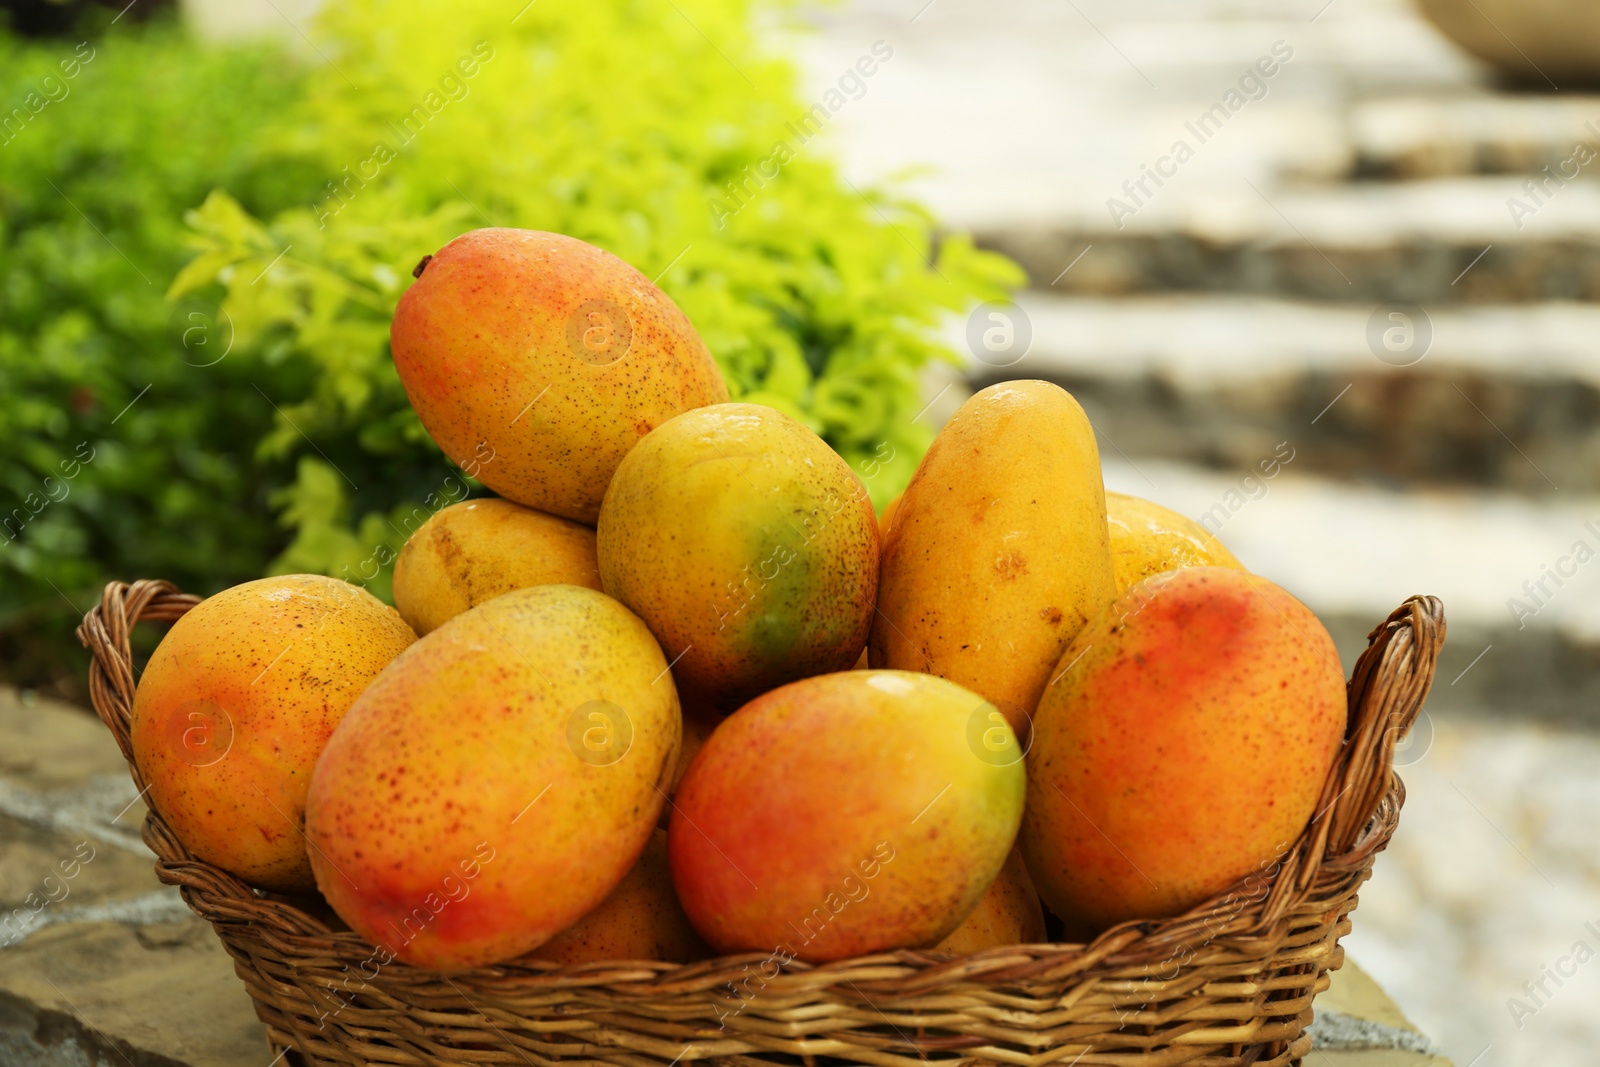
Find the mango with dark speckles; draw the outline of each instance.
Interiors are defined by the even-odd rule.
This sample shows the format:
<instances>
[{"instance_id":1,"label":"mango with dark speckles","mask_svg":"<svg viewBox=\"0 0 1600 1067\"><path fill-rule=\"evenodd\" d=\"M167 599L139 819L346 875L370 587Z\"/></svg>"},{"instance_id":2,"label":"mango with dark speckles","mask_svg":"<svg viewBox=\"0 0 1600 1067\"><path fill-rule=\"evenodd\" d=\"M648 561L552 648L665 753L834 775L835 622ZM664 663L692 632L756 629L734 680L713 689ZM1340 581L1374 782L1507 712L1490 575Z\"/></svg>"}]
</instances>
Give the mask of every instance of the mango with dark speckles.
<instances>
[{"instance_id":1,"label":"mango with dark speckles","mask_svg":"<svg viewBox=\"0 0 1600 1067\"><path fill-rule=\"evenodd\" d=\"M1124 920L1170 917L1203 902L1255 871L1267 875L1307 825L1346 730L1346 686L1335 645L1318 619L1292 595L1265 579L1229 567L1196 567L1167 572L1137 584L1085 628L1068 649L1038 708L1028 758L1028 804L1020 841L1038 891L1072 936L1086 937Z\"/></svg>"},{"instance_id":2,"label":"mango with dark speckles","mask_svg":"<svg viewBox=\"0 0 1600 1067\"><path fill-rule=\"evenodd\" d=\"M959 926L935 946L936 950L962 955L1002 946L1045 943L1046 935L1043 908L1019 850L1013 847L1002 870L973 911Z\"/></svg>"},{"instance_id":3,"label":"mango with dark speckles","mask_svg":"<svg viewBox=\"0 0 1600 1067\"><path fill-rule=\"evenodd\" d=\"M559 234L508 228L486 228L465 233L419 265L418 279L399 300L391 328L392 358L413 407L442 451L505 499L592 525L609 479L624 455L650 430L679 412L729 399L726 386L705 344L681 310L644 275L619 258L582 241Z\"/></svg>"},{"instance_id":4,"label":"mango with dark speckles","mask_svg":"<svg viewBox=\"0 0 1600 1067\"><path fill-rule=\"evenodd\" d=\"M396 608L419 637L470 607L515 589L547 584L572 584L600 590L594 531L589 527L500 499L486 498L455 503L433 514L409 537L394 564L393 592Z\"/></svg>"},{"instance_id":5,"label":"mango with dark speckles","mask_svg":"<svg viewBox=\"0 0 1600 1067\"><path fill-rule=\"evenodd\" d=\"M642 621L604 593L569 585L544 585L506 593L461 613L418 641L377 678L352 707L317 763L307 804L306 828L317 886L338 914L364 938L408 963L441 971L501 962L533 950L601 904L634 865L653 832L676 761L681 725L678 701L666 660Z\"/></svg>"},{"instance_id":6,"label":"mango with dark speckles","mask_svg":"<svg viewBox=\"0 0 1600 1067\"><path fill-rule=\"evenodd\" d=\"M1021 747L997 711L979 696L940 678L901 671L851 670L802 680L763 695L735 712L710 736L679 785L669 826L669 857L679 898L696 929L717 952L772 951L819 962L897 948L931 946L953 931L976 906L1003 867L1021 817L1025 788Z\"/></svg>"},{"instance_id":7,"label":"mango with dark speckles","mask_svg":"<svg viewBox=\"0 0 1600 1067\"><path fill-rule=\"evenodd\" d=\"M1114 598L1105 501L1094 433L1080 406L1066 391L1043 381L1016 381L988 387L967 400L933 441L894 513L883 548L877 616L872 631L870 657L874 667L927 671L972 689L996 703L1019 736L1026 738L1029 718L1060 654L1080 628Z\"/></svg>"},{"instance_id":8,"label":"mango with dark speckles","mask_svg":"<svg viewBox=\"0 0 1600 1067\"><path fill-rule=\"evenodd\" d=\"M532 958L567 964L609 961L656 960L683 963L710 957L710 951L689 923L673 889L667 857L667 833L657 829L641 857L616 889L597 907L532 953Z\"/></svg>"},{"instance_id":9,"label":"mango with dark speckles","mask_svg":"<svg viewBox=\"0 0 1600 1067\"><path fill-rule=\"evenodd\" d=\"M1201 525L1169 509L1139 497L1107 491L1106 496L1110 553L1118 595L1151 575L1188 566L1221 566L1245 569L1233 554L1212 534Z\"/></svg>"},{"instance_id":10,"label":"mango with dark speckles","mask_svg":"<svg viewBox=\"0 0 1600 1067\"><path fill-rule=\"evenodd\" d=\"M209 597L176 622L157 647L139 681L132 707L131 740L135 761L154 807L193 854L260 888L289 892L309 890L314 884L304 842L304 810L314 764L336 727L366 685L416 638L396 612L364 590L338 579L315 575L287 575L248 582Z\"/></svg>"},{"instance_id":11,"label":"mango with dark speckles","mask_svg":"<svg viewBox=\"0 0 1600 1067\"><path fill-rule=\"evenodd\" d=\"M878 538L875 517L864 486L841 457L803 425L775 409L753 404L725 404L701 408L668 421L647 437L621 464L603 503L598 530L598 552L603 588L642 615L674 662L673 671L686 695L708 708L727 712L759 693L797 678L850 668L861 655L871 622L878 575Z\"/></svg>"}]
</instances>

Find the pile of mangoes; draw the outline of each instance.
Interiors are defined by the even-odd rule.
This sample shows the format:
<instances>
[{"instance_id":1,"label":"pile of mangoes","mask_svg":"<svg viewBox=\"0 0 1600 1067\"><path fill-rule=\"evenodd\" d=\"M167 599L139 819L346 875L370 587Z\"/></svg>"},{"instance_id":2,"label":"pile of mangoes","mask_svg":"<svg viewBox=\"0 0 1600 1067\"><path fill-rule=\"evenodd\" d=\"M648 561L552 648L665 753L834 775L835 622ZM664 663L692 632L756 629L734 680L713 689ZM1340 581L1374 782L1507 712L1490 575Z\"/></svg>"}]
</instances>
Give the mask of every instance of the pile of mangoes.
<instances>
[{"instance_id":1,"label":"pile of mangoes","mask_svg":"<svg viewBox=\"0 0 1600 1067\"><path fill-rule=\"evenodd\" d=\"M1281 588L1250 574L1208 532L1155 504L1104 492L1093 429L1069 393L1036 380L996 385L969 398L936 438L904 494L878 517L857 474L807 427L771 407L731 402L708 349L682 312L640 272L602 250L557 234L490 228L465 234L422 262L392 321L394 363L421 421L446 454L497 494L431 511L397 556L392 609L355 584L310 574L263 578L207 598L174 625L151 656L133 702L132 748L153 805L193 854L255 887L349 926L374 946L374 959L449 971L526 957L568 963L766 953L776 966L908 948L957 953L1046 939L1046 907L1056 936L1084 939L1121 921L1177 915L1280 860L1306 826L1345 731L1345 685L1335 648L1317 618Z\"/></svg>"}]
</instances>

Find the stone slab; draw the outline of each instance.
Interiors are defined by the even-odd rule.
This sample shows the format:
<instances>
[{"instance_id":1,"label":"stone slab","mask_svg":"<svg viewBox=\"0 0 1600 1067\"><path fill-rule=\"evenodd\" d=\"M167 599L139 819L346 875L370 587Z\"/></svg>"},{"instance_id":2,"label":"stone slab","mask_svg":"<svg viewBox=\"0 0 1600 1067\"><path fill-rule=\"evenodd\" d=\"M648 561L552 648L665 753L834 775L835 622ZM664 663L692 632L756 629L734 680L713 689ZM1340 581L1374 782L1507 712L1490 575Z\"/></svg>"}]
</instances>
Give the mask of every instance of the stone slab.
<instances>
[{"instance_id":1,"label":"stone slab","mask_svg":"<svg viewBox=\"0 0 1600 1067\"><path fill-rule=\"evenodd\" d=\"M821 100L875 43L894 53L868 80L855 79L820 133L799 150L836 155L856 186L899 181L951 229L970 231L1023 264L1037 287L1049 286L1087 245L1094 251L1055 284L1071 293L1120 294L1178 289L1338 300L1406 299L1420 301L1593 299L1600 294L1600 189L1579 163L1578 178L1530 197L1523 184L1538 168L1568 161L1577 140L1600 140L1584 123L1600 124L1600 97L1496 93L1480 67L1443 38L1404 0L1338 0L1314 12L1258 3L1056 5L1006 0L976 8L944 0L871 0L806 13L818 33L797 36L804 100ZM1274 47L1292 54L1235 109L1212 112ZM1460 282L1451 283L1491 243L1496 248Z\"/></svg>"},{"instance_id":2,"label":"stone slab","mask_svg":"<svg viewBox=\"0 0 1600 1067\"><path fill-rule=\"evenodd\" d=\"M97 776L128 777L127 765L106 727L92 714L60 715L58 706L8 687L0 687L0 736L7 740L0 748L0 777L16 786L36 793L85 786Z\"/></svg>"},{"instance_id":3,"label":"stone slab","mask_svg":"<svg viewBox=\"0 0 1600 1067\"><path fill-rule=\"evenodd\" d=\"M1592 815L1600 804L1600 738L1595 731L1528 723L1509 706L1499 715L1468 719L1436 714L1423 722L1423 738L1397 761L1408 792L1397 832L1364 886L1346 947L1461 1067L1577 1067L1595 1062L1592 1035L1600 989L1600 830Z\"/></svg>"},{"instance_id":4,"label":"stone slab","mask_svg":"<svg viewBox=\"0 0 1600 1067\"><path fill-rule=\"evenodd\" d=\"M248 995L209 925L194 917L141 929L113 923L82 923L45 929L20 947L0 952L0 1062L63 1065L124 1063L137 1067L267 1067L273 1060Z\"/></svg>"},{"instance_id":5,"label":"stone slab","mask_svg":"<svg viewBox=\"0 0 1600 1067\"><path fill-rule=\"evenodd\" d=\"M1095 198L1024 216L1000 204L988 218L945 218L952 227L969 226L982 244L1010 255L1027 270L1034 287L1100 295L1174 291L1256 294L1319 300L1377 302L1390 299L1440 304L1491 301L1592 300L1600 298L1600 183L1586 181L1548 187L1543 198L1527 193L1524 176L1494 176L1320 186L1267 184L1238 174L1156 190L1129 215L1110 207L1112 196L1131 206L1136 201L1112 187Z\"/></svg>"},{"instance_id":6,"label":"stone slab","mask_svg":"<svg viewBox=\"0 0 1600 1067\"><path fill-rule=\"evenodd\" d=\"M1106 439L1129 457L1157 457L1226 468L1247 468L1281 440L1294 442L1299 470L1398 485L1507 489L1538 498L1600 491L1600 366L1591 341L1600 329L1600 306L1568 303L1408 308L1393 304L1325 304L1258 298L1171 295L1105 300L1024 294L1017 301L1033 338L1022 358L971 349L968 370L977 386L1008 378L1045 378L1074 392ZM947 338L960 351L969 351L966 321L954 320Z\"/></svg>"},{"instance_id":7,"label":"stone slab","mask_svg":"<svg viewBox=\"0 0 1600 1067\"><path fill-rule=\"evenodd\" d=\"M1530 173L1545 167L1572 167L1576 145L1600 146L1600 134L1588 127L1600 127L1600 97L1580 94L1540 95L1467 94L1459 96L1399 96L1356 100L1350 108L1350 134L1355 145L1357 173L1367 177L1408 179L1490 173Z\"/></svg>"}]
</instances>

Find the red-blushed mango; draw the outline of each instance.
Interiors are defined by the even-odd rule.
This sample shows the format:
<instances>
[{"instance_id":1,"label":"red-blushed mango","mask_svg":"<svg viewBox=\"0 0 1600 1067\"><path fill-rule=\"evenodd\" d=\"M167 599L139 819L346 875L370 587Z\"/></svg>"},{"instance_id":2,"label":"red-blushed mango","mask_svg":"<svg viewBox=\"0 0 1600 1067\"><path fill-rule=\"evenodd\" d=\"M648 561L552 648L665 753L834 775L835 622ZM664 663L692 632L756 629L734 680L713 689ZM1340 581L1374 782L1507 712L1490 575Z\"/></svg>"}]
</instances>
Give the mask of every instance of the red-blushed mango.
<instances>
[{"instance_id":1,"label":"red-blushed mango","mask_svg":"<svg viewBox=\"0 0 1600 1067\"><path fill-rule=\"evenodd\" d=\"M712 954L690 924L675 894L668 867L666 830L657 830L640 858L620 884L600 905L532 953L532 958L567 964L613 961L654 960L682 963L707 958Z\"/></svg>"},{"instance_id":2,"label":"red-blushed mango","mask_svg":"<svg viewBox=\"0 0 1600 1067\"><path fill-rule=\"evenodd\" d=\"M679 898L696 929L717 952L776 951L810 961L825 961L901 947L933 946L974 909L1003 866L1020 819L1025 789L1021 749L1003 721L990 727L992 704L944 679L909 672L852 670L798 681L757 698L725 720L706 743L679 785L669 826L669 858ZM987 728L1004 735L997 743L983 744L976 736Z\"/></svg>"},{"instance_id":3,"label":"red-blushed mango","mask_svg":"<svg viewBox=\"0 0 1600 1067\"><path fill-rule=\"evenodd\" d=\"M395 562L392 593L399 613L420 637L472 606L512 590L547 584L570 584L600 590L593 528L503 500L488 498L455 503L433 514L410 536Z\"/></svg>"},{"instance_id":4,"label":"red-blushed mango","mask_svg":"<svg viewBox=\"0 0 1600 1067\"><path fill-rule=\"evenodd\" d=\"M936 950L963 955L1001 946L1044 943L1047 939L1042 904L1029 876L1021 852L1014 847L1001 871L971 914L953 931L935 946Z\"/></svg>"},{"instance_id":5,"label":"red-blushed mango","mask_svg":"<svg viewBox=\"0 0 1600 1067\"><path fill-rule=\"evenodd\" d=\"M988 387L967 400L933 441L894 513L883 548L878 600L870 647L872 666L929 672L967 686L996 704L1019 735L1026 738L1029 718L1062 650L1081 627L1114 598L1105 503L1094 433L1080 406L1066 391L1043 381L1016 381Z\"/></svg>"},{"instance_id":6,"label":"red-blushed mango","mask_svg":"<svg viewBox=\"0 0 1600 1067\"><path fill-rule=\"evenodd\" d=\"M1139 497L1107 491L1106 496L1110 552L1116 586L1119 595L1138 582L1154 574L1191 566L1220 566L1245 569L1233 554L1213 535L1199 524L1169 509Z\"/></svg>"},{"instance_id":7,"label":"red-blushed mango","mask_svg":"<svg viewBox=\"0 0 1600 1067\"><path fill-rule=\"evenodd\" d=\"M614 255L565 235L509 228L485 228L463 234L417 266L417 280L400 299L391 327L391 350L405 391L427 430L445 453L505 499L592 525L609 480L624 455L649 431L678 412L728 400L727 388L705 344L678 307L644 275Z\"/></svg>"},{"instance_id":8,"label":"red-blushed mango","mask_svg":"<svg viewBox=\"0 0 1600 1067\"><path fill-rule=\"evenodd\" d=\"M842 458L806 427L776 409L752 404L720 404L688 412L654 430L620 465L605 498L598 526L598 554L603 587L645 619L673 662L674 674L687 699L705 708L727 713L757 694L797 678L850 668L858 660L870 629L878 575L878 539L875 517L864 486Z\"/></svg>"},{"instance_id":9,"label":"red-blushed mango","mask_svg":"<svg viewBox=\"0 0 1600 1067\"><path fill-rule=\"evenodd\" d=\"M525 954L580 919L614 890L645 848L665 799L680 741L680 710L666 660L642 621L600 592L574 586L546 585L506 593L454 617L398 657L357 700L318 760L307 804L306 829L317 886L349 927L386 952L414 965L445 971L480 966Z\"/></svg>"},{"instance_id":10,"label":"red-blushed mango","mask_svg":"<svg viewBox=\"0 0 1600 1067\"><path fill-rule=\"evenodd\" d=\"M313 575L287 575L248 582L209 597L176 622L152 654L134 695L130 735L135 760L152 804L192 854L260 888L284 892L307 891L314 885L304 839L304 810L313 767L334 730L364 687L416 638L397 613L364 590L338 579Z\"/></svg>"},{"instance_id":11,"label":"red-blushed mango","mask_svg":"<svg viewBox=\"0 0 1600 1067\"><path fill-rule=\"evenodd\" d=\"M1345 732L1346 688L1335 645L1318 619L1294 597L1265 579L1228 567L1194 567L1160 574L1136 585L1087 626L1068 649L1037 710L1028 762L1028 805L1020 840L1035 885L1071 936L1085 937L1125 920L1165 918L1183 913L1284 854L1309 821Z\"/></svg>"}]
</instances>

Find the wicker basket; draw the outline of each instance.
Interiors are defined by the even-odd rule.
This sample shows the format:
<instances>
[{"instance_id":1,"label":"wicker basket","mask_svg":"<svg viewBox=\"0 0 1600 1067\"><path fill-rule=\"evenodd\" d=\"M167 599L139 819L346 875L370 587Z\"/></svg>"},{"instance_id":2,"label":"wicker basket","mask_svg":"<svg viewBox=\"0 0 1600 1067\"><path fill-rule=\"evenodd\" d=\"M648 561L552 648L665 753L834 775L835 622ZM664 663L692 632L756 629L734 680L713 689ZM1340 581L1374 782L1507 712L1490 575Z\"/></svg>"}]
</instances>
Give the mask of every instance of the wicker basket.
<instances>
[{"instance_id":1,"label":"wicker basket","mask_svg":"<svg viewBox=\"0 0 1600 1067\"><path fill-rule=\"evenodd\" d=\"M528 961L445 975L400 964L373 965L371 945L288 904L260 896L234 877L191 856L153 808L142 826L162 883L178 886L190 907L213 925L253 998L275 1052L299 1064L509 1064L653 1067L695 1059L742 1065L856 1063L889 1067L976 1062L1145 1066L1295 1065L1308 1051L1312 1000L1343 960L1340 946L1361 885L1396 826L1405 791L1389 764L1394 745L1411 725L1431 683L1445 628L1439 600L1414 596L1374 630L1350 680L1348 736L1324 786L1318 813L1281 865L1177 919L1125 923L1084 944L1042 944L996 948L965 957L906 950L812 966L755 953L694 963L628 962L567 966ZM93 655L91 701L130 761L129 715L136 682L129 635L137 621L175 621L199 600L164 582L111 583L78 632Z\"/></svg>"}]
</instances>

